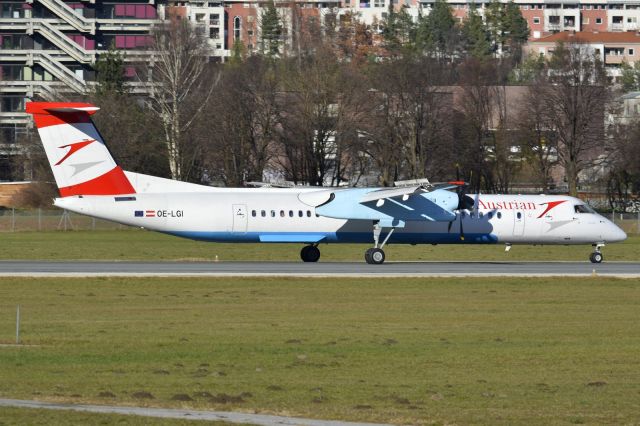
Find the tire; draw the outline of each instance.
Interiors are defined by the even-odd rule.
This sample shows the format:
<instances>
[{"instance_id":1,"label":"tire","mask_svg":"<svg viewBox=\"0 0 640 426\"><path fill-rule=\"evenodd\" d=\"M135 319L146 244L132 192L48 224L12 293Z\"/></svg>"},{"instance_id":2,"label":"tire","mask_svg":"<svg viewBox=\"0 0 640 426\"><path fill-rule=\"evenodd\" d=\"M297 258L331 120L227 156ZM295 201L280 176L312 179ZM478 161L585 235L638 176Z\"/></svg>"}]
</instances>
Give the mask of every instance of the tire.
<instances>
[{"instance_id":1,"label":"tire","mask_svg":"<svg viewBox=\"0 0 640 426\"><path fill-rule=\"evenodd\" d=\"M602 262L603 261L603 257L602 253L598 252L595 252L591 254L589 258L591 262L591 263L598 264Z\"/></svg>"},{"instance_id":2,"label":"tire","mask_svg":"<svg viewBox=\"0 0 640 426\"><path fill-rule=\"evenodd\" d=\"M371 253L371 251L374 249L369 248L371 249L367 249L364 256L367 264L372 264Z\"/></svg>"},{"instance_id":3,"label":"tire","mask_svg":"<svg viewBox=\"0 0 640 426\"><path fill-rule=\"evenodd\" d=\"M316 262L319 260L320 256L320 250L315 246L305 246L301 249L300 256L304 263L305 262Z\"/></svg>"}]
</instances>

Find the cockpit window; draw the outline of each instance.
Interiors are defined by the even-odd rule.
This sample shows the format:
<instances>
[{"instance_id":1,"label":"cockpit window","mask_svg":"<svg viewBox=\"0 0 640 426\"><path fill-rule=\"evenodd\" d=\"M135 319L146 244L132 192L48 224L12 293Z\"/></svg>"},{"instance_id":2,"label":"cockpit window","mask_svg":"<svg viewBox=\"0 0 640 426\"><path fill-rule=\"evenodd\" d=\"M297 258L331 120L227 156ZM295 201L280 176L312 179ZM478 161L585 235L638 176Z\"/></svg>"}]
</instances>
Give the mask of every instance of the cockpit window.
<instances>
[{"instance_id":1,"label":"cockpit window","mask_svg":"<svg viewBox=\"0 0 640 426\"><path fill-rule=\"evenodd\" d=\"M575 205L574 208L576 213L595 213L595 211L589 206L585 204L577 204L579 205Z\"/></svg>"}]
</instances>

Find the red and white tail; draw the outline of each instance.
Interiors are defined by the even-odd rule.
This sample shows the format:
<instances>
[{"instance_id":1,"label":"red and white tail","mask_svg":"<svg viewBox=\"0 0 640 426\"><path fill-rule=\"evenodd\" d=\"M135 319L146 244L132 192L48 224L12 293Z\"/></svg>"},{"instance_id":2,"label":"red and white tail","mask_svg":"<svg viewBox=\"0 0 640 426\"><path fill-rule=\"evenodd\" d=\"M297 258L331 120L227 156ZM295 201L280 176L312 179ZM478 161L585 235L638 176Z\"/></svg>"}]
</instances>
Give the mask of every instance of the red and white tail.
<instances>
[{"instance_id":1,"label":"red and white tail","mask_svg":"<svg viewBox=\"0 0 640 426\"><path fill-rule=\"evenodd\" d=\"M58 187L62 197L77 195L111 195L136 193L124 172L115 162L90 118L99 108L90 104L80 103L28 102L26 106L26 112L32 114Z\"/></svg>"}]
</instances>

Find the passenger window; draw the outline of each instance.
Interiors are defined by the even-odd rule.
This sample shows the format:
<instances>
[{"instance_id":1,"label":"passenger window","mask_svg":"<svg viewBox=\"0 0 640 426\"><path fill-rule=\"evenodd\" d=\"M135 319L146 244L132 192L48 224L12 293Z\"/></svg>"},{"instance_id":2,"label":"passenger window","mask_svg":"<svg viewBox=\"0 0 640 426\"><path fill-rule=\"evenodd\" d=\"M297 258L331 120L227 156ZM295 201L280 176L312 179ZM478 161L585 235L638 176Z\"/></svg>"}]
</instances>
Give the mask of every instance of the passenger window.
<instances>
[{"instance_id":1,"label":"passenger window","mask_svg":"<svg viewBox=\"0 0 640 426\"><path fill-rule=\"evenodd\" d=\"M261 215L262 217L266 217L266 212L265 210L261 210Z\"/></svg>"},{"instance_id":2,"label":"passenger window","mask_svg":"<svg viewBox=\"0 0 640 426\"><path fill-rule=\"evenodd\" d=\"M275 210L271 210L271 217L276 217L276 213Z\"/></svg>"},{"instance_id":3,"label":"passenger window","mask_svg":"<svg viewBox=\"0 0 640 426\"><path fill-rule=\"evenodd\" d=\"M298 216L301 217L303 217L303 211L301 210L298 211Z\"/></svg>"},{"instance_id":4,"label":"passenger window","mask_svg":"<svg viewBox=\"0 0 640 426\"><path fill-rule=\"evenodd\" d=\"M311 217L311 211L309 210L307 210L307 215L306 213L307 217Z\"/></svg>"},{"instance_id":5,"label":"passenger window","mask_svg":"<svg viewBox=\"0 0 640 426\"><path fill-rule=\"evenodd\" d=\"M294 213L291 209L289 212L289 217L294 217Z\"/></svg>"},{"instance_id":6,"label":"passenger window","mask_svg":"<svg viewBox=\"0 0 640 426\"><path fill-rule=\"evenodd\" d=\"M500 219L501 219L502 215L502 214L501 212L497 212L497 218Z\"/></svg>"},{"instance_id":7,"label":"passenger window","mask_svg":"<svg viewBox=\"0 0 640 426\"><path fill-rule=\"evenodd\" d=\"M522 216L521 212L517 212L517 219L521 219L522 217Z\"/></svg>"},{"instance_id":8,"label":"passenger window","mask_svg":"<svg viewBox=\"0 0 640 426\"><path fill-rule=\"evenodd\" d=\"M460 215L462 219L463 218L466 216L466 215L464 211L462 211Z\"/></svg>"},{"instance_id":9,"label":"passenger window","mask_svg":"<svg viewBox=\"0 0 640 426\"><path fill-rule=\"evenodd\" d=\"M483 212L479 212L478 214L480 219L481 218L485 215L484 214Z\"/></svg>"},{"instance_id":10,"label":"passenger window","mask_svg":"<svg viewBox=\"0 0 640 426\"><path fill-rule=\"evenodd\" d=\"M491 219L492 219L493 215L493 212L488 212L488 218Z\"/></svg>"},{"instance_id":11,"label":"passenger window","mask_svg":"<svg viewBox=\"0 0 640 426\"><path fill-rule=\"evenodd\" d=\"M280 217L285 217L285 213L284 210L281 210L280 213Z\"/></svg>"},{"instance_id":12,"label":"passenger window","mask_svg":"<svg viewBox=\"0 0 640 426\"><path fill-rule=\"evenodd\" d=\"M256 210L252 210L252 217L256 217L257 215L257 214Z\"/></svg>"}]
</instances>

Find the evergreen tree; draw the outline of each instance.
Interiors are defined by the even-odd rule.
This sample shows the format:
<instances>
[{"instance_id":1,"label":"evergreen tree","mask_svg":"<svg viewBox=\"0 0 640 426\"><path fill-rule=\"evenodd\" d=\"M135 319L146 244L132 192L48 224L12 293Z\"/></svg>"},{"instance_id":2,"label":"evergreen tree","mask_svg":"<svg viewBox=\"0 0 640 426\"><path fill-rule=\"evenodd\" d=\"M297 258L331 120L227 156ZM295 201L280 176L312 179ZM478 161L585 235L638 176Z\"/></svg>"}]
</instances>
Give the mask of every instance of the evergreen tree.
<instances>
[{"instance_id":1,"label":"evergreen tree","mask_svg":"<svg viewBox=\"0 0 640 426\"><path fill-rule=\"evenodd\" d=\"M96 92L98 95L111 94L123 94L127 92L124 71L124 60L121 53L115 49L115 45L113 42L106 53L101 54L95 65L97 76Z\"/></svg>"},{"instance_id":2,"label":"evergreen tree","mask_svg":"<svg viewBox=\"0 0 640 426\"><path fill-rule=\"evenodd\" d=\"M621 78L622 90L625 92L640 90L640 63L636 62L633 67L626 62L622 62L621 66L622 72Z\"/></svg>"},{"instance_id":3,"label":"evergreen tree","mask_svg":"<svg viewBox=\"0 0 640 426\"><path fill-rule=\"evenodd\" d=\"M485 8L485 13L486 27L489 37L492 52L498 55L502 53L504 39L505 23L505 16L503 4L496 0L492 0Z\"/></svg>"},{"instance_id":4,"label":"evergreen tree","mask_svg":"<svg viewBox=\"0 0 640 426\"><path fill-rule=\"evenodd\" d=\"M403 6L398 13L396 12L392 2L390 2L387 16L382 22L382 34L386 47L389 51L397 53L401 50L411 51L415 45L416 35L416 27L411 17Z\"/></svg>"},{"instance_id":5,"label":"evergreen tree","mask_svg":"<svg viewBox=\"0 0 640 426\"><path fill-rule=\"evenodd\" d=\"M232 48L231 56L229 62L234 65L243 62L246 56L246 48L243 42L239 39L234 41Z\"/></svg>"},{"instance_id":6,"label":"evergreen tree","mask_svg":"<svg viewBox=\"0 0 640 426\"><path fill-rule=\"evenodd\" d=\"M485 59L490 53L490 49L489 36L485 25L481 17L477 12L475 8L475 4L472 4L469 10L468 16L464 23L463 30L463 35L465 42L467 54L468 54L478 59Z\"/></svg>"},{"instance_id":7,"label":"evergreen tree","mask_svg":"<svg viewBox=\"0 0 640 426\"><path fill-rule=\"evenodd\" d=\"M522 15L519 6L512 1L511 1L505 5L502 27L503 41L501 41L507 45L511 55L519 57L521 54L521 46L527 42L530 32L526 19Z\"/></svg>"},{"instance_id":8,"label":"evergreen tree","mask_svg":"<svg viewBox=\"0 0 640 426\"><path fill-rule=\"evenodd\" d=\"M261 49L263 54L271 58L278 56L280 49L282 30L282 24L273 0L270 0L262 11L261 18Z\"/></svg>"},{"instance_id":9,"label":"evergreen tree","mask_svg":"<svg viewBox=\"0 0 640 426\"><path fill-rule=\"evenodd\" d=\"M419 20L418 35L417 37L419 46L423 49L429 51L434 51L441 54L450 50L452 40L456 31L456 22L450 7L445 0L436 0L430 13L424 17L420 16Z\"/></svg>"}]
</instances>

